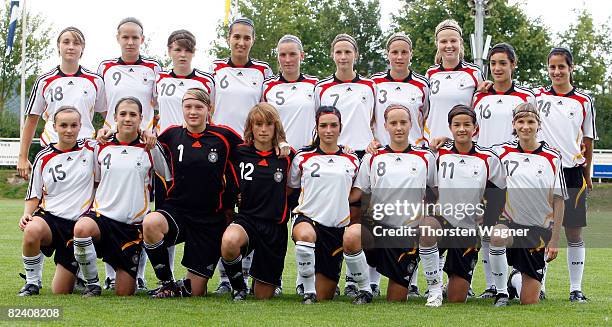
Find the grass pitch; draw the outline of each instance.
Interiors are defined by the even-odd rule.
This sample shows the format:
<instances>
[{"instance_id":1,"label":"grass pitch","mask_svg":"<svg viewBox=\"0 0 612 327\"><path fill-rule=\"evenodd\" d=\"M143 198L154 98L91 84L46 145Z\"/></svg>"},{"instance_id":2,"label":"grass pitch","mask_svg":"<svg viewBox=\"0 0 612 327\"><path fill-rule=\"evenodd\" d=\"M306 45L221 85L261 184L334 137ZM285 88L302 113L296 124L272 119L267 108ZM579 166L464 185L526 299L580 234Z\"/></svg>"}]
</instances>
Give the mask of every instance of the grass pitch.
<instances>
[{"instance_id":1,"label":"grass pitch","mask_svg":"<svg viewBox=\"0 0 612 327\"><path fill-rule=\"evenodd\" d=\"M411 300L405 303L385 303L386 277L382 279L383 297L375 299L373 305L359 306L351 305L348 298L341 296L333 301L323 302L310 306L301 305L299 297L294 294L296 272L292 242L289 243L284 275L284 295L268 301L259 301L252 299L242 303L233 303L228 296L210 295L200 298L151 300L143 294L132 297L118 297L106 290L100 298L83 299L78 294L62 296L51 295L50 288L54 267L52 259L45 259L43 287L39 296L24 298L17 297L16 293L23 285L23 280L17 275L24 270L21 258L21 235L17 223L23 209L23 202L19 200L0 199L0 281L0 306L19 307L61 307L63 311L62 319L53 321L19 321L0 318L0 324L19 325L29 324L62 325L207 325L303 326L307 325L328 326L346 325L351 326L375 325L396 326L416 325L421 326L505 325L538 326L593 326L612 325L612 268L610 259L612 255L612 203L612 187L598 187L591 195L589 213L589 227L585 230L587 246L596 245L587 249L587 261L583 282L583 290L590 300L587 304L571 304L568 300L569 287L565 248L561 249L558 259L549 264L546 300L537 305L527 306L513 305L503 309L492 308L491 300L469 299L466 304L444 304L442 308L432 309L424 307L425 299ZM482 267L477 265L473 284L476 294L485 289ZM147 266L148 285L153 288L156 280L152 268ZM183 276L186 270L177 262L176 277ZM209 293L216 287L218 280L216 275L209 284ZM425 278L420 274L419 283L421 291L425 291ZM182 257L182 246L177 246L177 259ZM100 261L99 268L102 280L104 269Z\"/></svg>"}]
</instances>

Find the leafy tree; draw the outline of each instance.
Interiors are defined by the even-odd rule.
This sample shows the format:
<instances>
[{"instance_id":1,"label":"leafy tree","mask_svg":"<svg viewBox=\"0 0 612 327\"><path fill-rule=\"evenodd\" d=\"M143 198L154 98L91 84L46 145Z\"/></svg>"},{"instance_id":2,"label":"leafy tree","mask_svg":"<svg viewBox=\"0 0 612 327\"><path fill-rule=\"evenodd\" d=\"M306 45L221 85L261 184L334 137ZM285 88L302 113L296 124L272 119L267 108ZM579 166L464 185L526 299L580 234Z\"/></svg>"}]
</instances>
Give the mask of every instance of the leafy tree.
<instances>
[{"instance_id":1,"label":"leafy tree","mask_svg":"<svg viewBox=\"0 0 612 327\"><path fill-rule=\"evenodd\" d=\"M0 7L0 20L2 18L0 32L0 56L2 56L0 67L0 114L4 111L7 100L11 97L20 92L21 58L21 42L22 28L21 19L18 20L13 47L11 54L7 57L4 54L9 23L9 4L7 1L7 5ZM27 14L26 17L27 25L26 48L26 89L29 94L36 79L37 75L40 71L40 62L49 57L53 51L50 47L50 36L51 28L42 16Z\"/></svg>"},{"instance_id":2,"label":"leafy tree","mask_svg":"<svg viewBox=\"0 0 612 327\"><path fill-rule=\"evenodd\" d=\"M492 35L492 45L501 42L507 42L515 48L518 58L518 65L515 78L530 85L538 85L546 81L545 60L551 44L550 37L539 19L530 19L518 5L510 5L504 0L489 0L490 17L485 18L484 34ZM414 45L412 65L415 71L423 73L433 64L436 51L435 40L435 27L442 21L450 18L454 19L462 26L465 49L465 58L468 62L473 60L470 46L470 36L474 31L474 19L471 15L469 7L466 0L422 0L418 1L410 0L404 0L404 4L398 15L393 15L393 30L401 30L411 36Z\"/></svg>"},{"instance_id":3,"label":"leafy tree","mask_svg":"<svg viewBox=\"0 0 612 327\"><path fill-rule=\"evenodd\" d=\"M610 37L611 29L606 25L598 27L594 27L592 15L586 10L576 11L577 18L575 23L569 26L567 30L559 35L562 45L569 47L573 54L575 67L573 74L573 79L576 86L590 92L594 92L598 93L603 91L607 68L612 64L609 50L612 45L612 38Z\"/></svg>"},{"instance_id":4,"label":"leafy tree","mask_svg":"<svg viewBox=\"0 0 612 327\"><path fill-rule=\"evenodd\" d=\"M385 64L381 54L382 32L379 22L380 18L380 5L378 0L371 1L363 0L318 0L252 0L239 2L239 15L253 19L256 29L256 40L251 51L251 57L267 61L276 72L278 65L275 51L278 40L285 34L294 34L299 36L302 40L306 56L303 66L305 72L323 77L334 72L334 66L330 56L330 43L338 33L348 33L355 37L361 52L360 59L356 68L361 74L367 74L384 68ZM229 56L230 52L226 41L228 33L228 28L221 24L216 28L218 37L211 50L212 55L220 58Z\"/></svg>"}]
</instances>

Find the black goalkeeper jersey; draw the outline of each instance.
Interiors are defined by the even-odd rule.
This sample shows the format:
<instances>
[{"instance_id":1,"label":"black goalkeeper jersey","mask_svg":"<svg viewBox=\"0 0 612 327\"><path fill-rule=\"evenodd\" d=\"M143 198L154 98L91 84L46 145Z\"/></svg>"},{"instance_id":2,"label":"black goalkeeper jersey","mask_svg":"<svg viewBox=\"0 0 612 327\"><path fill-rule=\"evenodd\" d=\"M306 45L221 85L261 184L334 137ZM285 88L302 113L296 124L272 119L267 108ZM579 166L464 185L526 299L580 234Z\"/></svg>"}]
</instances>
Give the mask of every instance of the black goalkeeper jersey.
<instances>
[{"instance_id":1,"label":"black goalkeeper jersey","mask_svg":"<svg viewBox=\"0 0 612 327\"><path fill-rule=\"evenodd\" d=\"M292 151L286 158L279 158L274 151L259 151L252 145L242 144L235 149L232 161L238 180L241 197L239 213L250 218L285 224L290 213L287 203L287 183L292 160L296 151Z\"/></svg>"},{"instance_id":2,"label":"black goalkeeper jersey","mask_svg":"<svg viewBox=\"0 0 612 327\"><path fill-rule=\"evenodd\" d=\"M174 182L168 186L167 203L180 209L206 214L217 213L222 209L227 190L229 179L237 180L230 161L230 155L233 149L243 142L240 136L228 127L209 124L202 133L190 133L186 128L179 126L172 126L167 129L159 136L158 140L162 145L170 164Z\"/></svg>"}]
</instances>

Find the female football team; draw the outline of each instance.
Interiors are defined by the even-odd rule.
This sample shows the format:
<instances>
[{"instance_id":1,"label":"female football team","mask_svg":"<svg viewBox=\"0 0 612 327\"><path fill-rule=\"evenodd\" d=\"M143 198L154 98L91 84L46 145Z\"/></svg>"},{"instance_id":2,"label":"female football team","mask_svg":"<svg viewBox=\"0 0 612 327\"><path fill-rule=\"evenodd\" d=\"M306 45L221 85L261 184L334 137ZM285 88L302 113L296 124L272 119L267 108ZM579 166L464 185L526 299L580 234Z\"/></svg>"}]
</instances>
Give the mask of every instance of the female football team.
<instances>
[{"instance_id":1,"label":"female football team","mask_svg":"<svg viewBox=\"0 0 612 327\"><path fill-rule=\"evenodd\" d=\"M141 57L139 49L144 40L143 26L136 18L125 18L116 29L122 56L101 62L97 75L78 65L86 44L83 32L72 26L60 31L57 41L61 64L38 78L30 98L18 166L19 175L31 179L19 228L24 232L22 251L26 283L19 296L40 294L44 256L55 255L56 270L52 285L53 294L72 293L79 273L85 281L84 296L99 296L102 291L97 272L97 257L108 265L105 286L120 295L131 295L143 287L146 252L161 286L149 293L154 298L207 295L207 285L217 266L223 277L216 293L231 292L232 300L267 299L280 294L288 237L294 241L297 283L304 305L335 298L343 260L347 266L347 289L355 304L369 304L378 293L380 275L388 277L387 301L404 301L417 293L416 280L419 263L427 283L427 307L441 307L445 295L449 302L466 302L478 256L481 251L487 287L481 298L493 298L495 307L505 307L514 297L529 305L543 299L547 263L557 258L561 226L565 227L571 302L587 302L581 288L586 250L581 231L586 224L585 194L592 188L590 173L595 127L595 109L589 96L572 86L573 56L567 48L552 48L547 63L551 85L531 91L512 80L519 59L510 43L493 45L487 56L493 81L485 81L479 68L464 61L463 31L454 19L442 21L435 30L436 62L422 77L410 68L414 43L405 33L392 34L385 46L390 69L364 78L353 69L359 57L358 42L348 34L338 34L330 44L335 73L320 81L303 73L300 67L305 55L301 39L294 35L281 36L276 49L280 71L274 77L268 64L249 57L255 38L255 25L247 18L236 19L229 27L230 57L214 61L210 75L191 66L197 40L186 29L173 32L166 43L173 68L164 72L155 61ZM41 141L44 146L30 165L28 154L36 123L41 115L46 122ZM181 264L188 270L185 279L174 279L174 245L185 243ZM377 207L402 201L421 211L376 213ZM92 121L94 111L107 119L96 140ZM380 238L380 230L414 230L409 236ZM155 211L150 211L153 188L156 201ZM448 275L448 286L443 283L443 271ZM468 206L485 209L467 212Z\"/></svg>"}]
</instances>

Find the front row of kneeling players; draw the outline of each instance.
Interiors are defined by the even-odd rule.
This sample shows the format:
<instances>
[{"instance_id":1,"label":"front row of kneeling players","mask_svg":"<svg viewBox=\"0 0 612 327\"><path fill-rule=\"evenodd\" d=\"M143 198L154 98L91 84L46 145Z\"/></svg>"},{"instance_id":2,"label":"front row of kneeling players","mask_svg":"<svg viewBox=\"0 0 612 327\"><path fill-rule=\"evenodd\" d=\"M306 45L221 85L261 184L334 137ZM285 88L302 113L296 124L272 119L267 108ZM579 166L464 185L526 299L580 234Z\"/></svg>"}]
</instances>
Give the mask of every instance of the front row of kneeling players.
<instances>
[{"instance_id":1,"label":"front row of kneeling players","mask_svg":"<svg viewBox=\"0 0 612 327\"><path fill-rule=\"evenodd\" d=\"M304 284L304 304L334 298L343 256L360 291L353 302L359 304L372 302L368 274L368 263L390 279L386 298L391 301L405 300L413 270L421 260L429 290L426 306L436 307L442 305L442 273L439 267L439 252L448 251L444 270L449 276L448 301L465 302L478 252L478 237L457 238L439 237L424 233L402 240L402 245L361 248L374 238L367 227L372 221L352 222L348 203L358 201L365 192L371 194L371 203L392 203L399 199L417 206L427 199L441 204L480 204L487 188L506 189L507 198L502 217L494 229L528 229L526 237L492 237L490 255L497 289L496 306L506 305L509 297L518 296L522 303L537 303L544 262L555 258L565 195L560 156L545 143L535 141L540 122L537 110L530 104L519 105L514 111L513 126L518 140L489 149L475 145L471 139L477 124L474 110L458 105L449 112L448 121L454 140L444 143L436 154L427 149L412 147L407 140L411 125L409 111L401 105L390 106L383 115L391 144L361 160L337 143L342 127L341 113L334 107L319 107L316 113L316 135L312 145L296 154L283 148L284 134L277 111L269 104L259 104L252 109L246 121L245 142L230 129L208 123L210 100L203 90L191 89L183 99L185 126L173 126L160 135L157 145L149 151L140 141L137 128L141 116L139 102L128 98L116 105L117 134L105 145L76 140L79 126L78 112L69 108L56 112L55 122L60 141L42 150L36 160L20 228L24 230L23 257L27 281L19 295L38 294L42 265L41 251L50 256L55 249L57 270L53 283L53 293L70 293L79 266L87 282L85 295L100 295L96 266L97 255L118 269L116 294L132 295L142 239L156 275L162 283L154 298L203 295L220 255L231 281L234 300L243 300L248 293L242 274L241 256L256 249L250 274L255 281L255 298L270 298L281 281L287 244L287 217L291 216L287 198L292 191L301 191L292 226L298 272ZM428 226L430 230L455 228L475 230L480 222L476 213L459 219L455 214L440 213L436 215L390 216L377 223L385 227ZM149 214L149 185L153 169L169 182L166 204ZM182 263L188 270L187 278L179 282L173 278L166 247L186 242ZM522 282L506 288L508 263L522 274ZM229 225L228 204L240 192L239 210ZM94 180L99 183L91 206ZM426 198L427 186L434 191ZM74 257L71 248L74 229Z\"/></svg>"}]
</instances>

